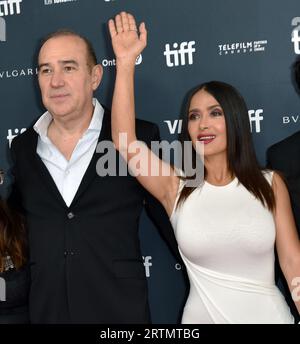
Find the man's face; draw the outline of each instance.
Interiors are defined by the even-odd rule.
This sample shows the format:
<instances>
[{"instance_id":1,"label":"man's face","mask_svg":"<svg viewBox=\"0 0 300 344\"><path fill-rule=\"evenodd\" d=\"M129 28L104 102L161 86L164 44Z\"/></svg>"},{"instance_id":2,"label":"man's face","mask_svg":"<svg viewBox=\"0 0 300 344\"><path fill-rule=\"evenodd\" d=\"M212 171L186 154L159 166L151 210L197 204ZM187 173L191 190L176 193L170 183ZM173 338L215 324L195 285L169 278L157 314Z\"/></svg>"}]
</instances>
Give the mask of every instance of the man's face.
<instances>
[{"instance_id":1,"label":"man's face","mask_svg":"<svg viewBox=\"0 0 300 344\"><path fill-rule=\"evenodd\" d=\"M68 35L52 38L45 42L40 51L39 56L39 75L38 77L43 103L47 110L51 113L54 118L73 119L87 115L91 115L93 91L97 88L101 80L102 74L102 68L98 65L93 67L88 65L87 49L84 41L80 37Z\"/></svg>"}]
</instances>

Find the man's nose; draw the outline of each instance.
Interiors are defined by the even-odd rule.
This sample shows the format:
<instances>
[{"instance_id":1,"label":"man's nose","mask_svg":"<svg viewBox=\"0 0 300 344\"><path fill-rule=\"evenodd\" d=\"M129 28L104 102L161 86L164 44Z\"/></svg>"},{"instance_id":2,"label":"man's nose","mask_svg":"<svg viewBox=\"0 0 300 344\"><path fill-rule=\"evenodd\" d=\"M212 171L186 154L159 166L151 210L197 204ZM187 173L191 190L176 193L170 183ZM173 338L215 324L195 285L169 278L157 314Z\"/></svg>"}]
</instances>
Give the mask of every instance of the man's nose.
<instances>
[{"instance_id":1,"label":"man's nose","mask_svg":"<svg viewBox=\"0 0 300 344\"><path fill-rule=\"evenodd\" d=\"M64 85L64 80L63 73L60 71L53 71L51 78L51 86L54 87L60 87Z\"/></svg>"}]
</instances>

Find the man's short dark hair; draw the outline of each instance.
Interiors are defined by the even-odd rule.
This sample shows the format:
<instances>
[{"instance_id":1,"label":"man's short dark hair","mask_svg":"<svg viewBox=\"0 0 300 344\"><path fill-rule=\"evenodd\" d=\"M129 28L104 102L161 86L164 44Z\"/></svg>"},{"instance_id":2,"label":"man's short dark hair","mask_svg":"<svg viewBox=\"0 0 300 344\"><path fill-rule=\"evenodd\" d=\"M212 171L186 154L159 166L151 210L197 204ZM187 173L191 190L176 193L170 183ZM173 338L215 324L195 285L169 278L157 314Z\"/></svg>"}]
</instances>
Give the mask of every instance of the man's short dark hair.
<instances>
[{"instance_id":1,"label":"man's short dark hair","mask_svg":"<svg viewBox=\"0 0 300 344\"><path fill-rule=\"evenodd\" d=\"M53 32L42 38L39 51L40 51L44 44L49 40L53 38L61 37L66 36L72 36L80 38L85 44L86 46L88 64L91 68L97 64L98 64L96 55L93 47L90 41L85 37L69 29L60 29L58 30Z\"/></svg>"}]
</instances>

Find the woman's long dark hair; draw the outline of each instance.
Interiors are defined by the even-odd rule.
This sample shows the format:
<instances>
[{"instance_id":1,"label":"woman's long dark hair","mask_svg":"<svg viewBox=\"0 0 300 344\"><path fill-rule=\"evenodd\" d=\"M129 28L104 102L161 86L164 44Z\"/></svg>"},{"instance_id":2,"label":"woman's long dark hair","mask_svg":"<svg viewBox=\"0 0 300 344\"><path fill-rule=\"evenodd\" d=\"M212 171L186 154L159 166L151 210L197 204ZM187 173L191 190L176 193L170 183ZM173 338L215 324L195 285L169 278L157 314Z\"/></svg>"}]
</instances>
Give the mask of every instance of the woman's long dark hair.
<instances>
[{"instance_id":1,"label":"woman's long dark hair","mask_svg":"<svg viewBox=\"0 0 300 344\"><path fill-rule=\"evenodd\" d=\"M16 269L20 268L25 264L26 260L26 239L25 228L23 220L20 214L17 213L11 209L7 206L6 202L0 199L0 272L4 272L4 260L3 258L9 255Z\"/></svg>"},{"instance_id":2,"label":"woman's long dark hair","mask_svg":"<svg viewBox=\"0 0 300 344\"><path fill-rule=\"evenodd\" d=\"M252 140L250 125L247 107L243 98L233 86L219 81L211 81L200 85L194 88L189 92L184 112L184 116L182 126L182 132L180 139L182 144L186 141L190 141L190 137L188 131L188 113L192 97L200 90L204 90L215 98L222 108L225 118L227 138L227 151L228 167L231 174L236 177L241 184L260 201L266 207L271 211L275 208L275 199L273 190L269 183L264 176L257 160ZM177 203L177 207L184 202L187 198L195 189L195 187L184 187L181 192ZM194 149L192 159L194 169L196 165L196 153ZM183 156L182 161L185 161Z\"/></svg>"}]
</instances>

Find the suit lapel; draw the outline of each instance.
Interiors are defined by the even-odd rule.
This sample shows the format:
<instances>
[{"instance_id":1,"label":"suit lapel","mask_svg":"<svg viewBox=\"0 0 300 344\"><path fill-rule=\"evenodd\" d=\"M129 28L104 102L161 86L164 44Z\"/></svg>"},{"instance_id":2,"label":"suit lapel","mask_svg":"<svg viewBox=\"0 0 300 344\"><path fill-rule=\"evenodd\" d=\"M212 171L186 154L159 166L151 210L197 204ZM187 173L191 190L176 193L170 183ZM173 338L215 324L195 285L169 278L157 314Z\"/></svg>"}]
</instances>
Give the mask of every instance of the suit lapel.
<instances>
[{"instance_id":1,"label":"suit lapel","mask_svg":"<svg viewBox=\"0 0 300 344\"><path fill-rule=\"evenodd\" d=\"M70 207L74 206L82 194L92 182L97 175L96 166L98 160L101 156L105 154L106 153L96 153L96 149L95 151L90 162L88 167L84 175L79 187L71 204ZM99 136L98 143L102 141L107 140L111 141L111 122L110 113L106 108L105 110L102 125L101 131Z\"/></svg>"},{"instance_id":2,"label":"suit lapel","mask_svg":"<svg viewBox=\"0 0 300 344\"><path fill-rule=\"evenodd\" d=\"M36 152L37 149L38 135L34 130L35 129L31 128L30 137L30 143L28 153L28 155L33 165L32 168L37 171L36 175L40 177L41 177L42 181L45 186L57 200L57 201L61 203L62 206L66 207L66 205L54 181L47 168L39 156Z\"/></svg>"}]
</instances>

